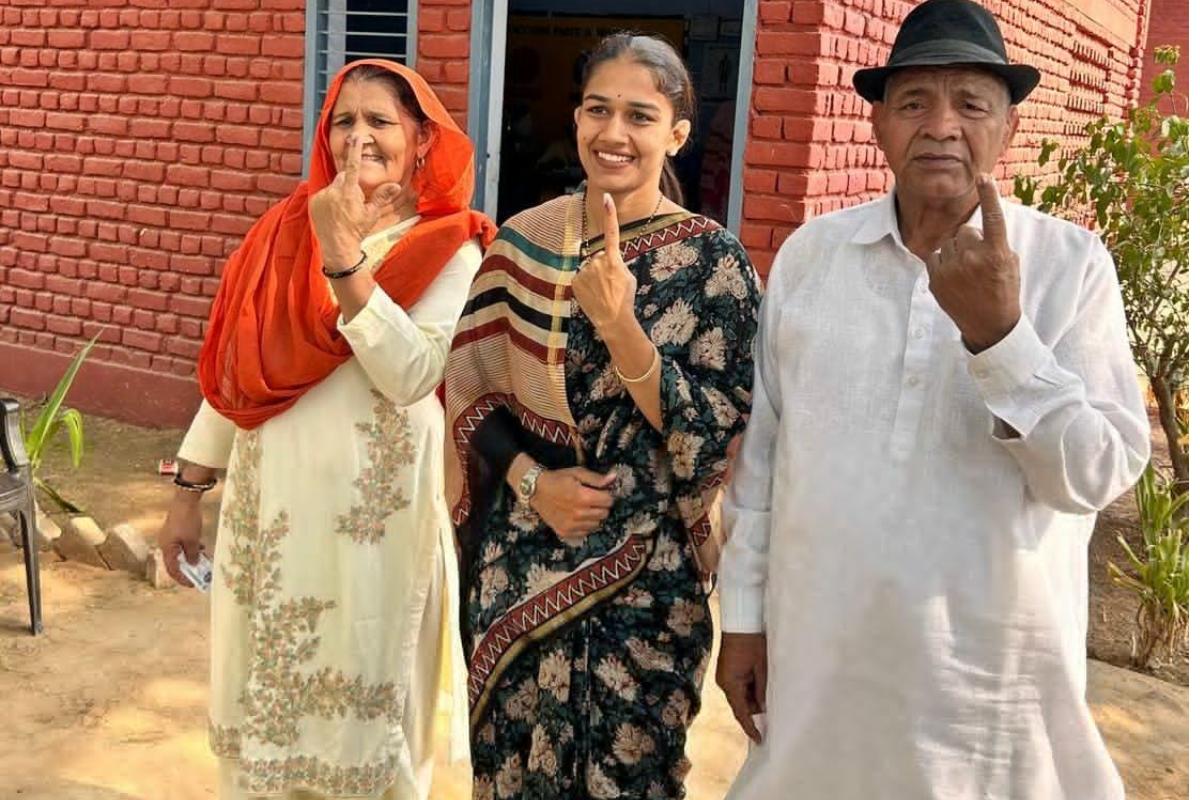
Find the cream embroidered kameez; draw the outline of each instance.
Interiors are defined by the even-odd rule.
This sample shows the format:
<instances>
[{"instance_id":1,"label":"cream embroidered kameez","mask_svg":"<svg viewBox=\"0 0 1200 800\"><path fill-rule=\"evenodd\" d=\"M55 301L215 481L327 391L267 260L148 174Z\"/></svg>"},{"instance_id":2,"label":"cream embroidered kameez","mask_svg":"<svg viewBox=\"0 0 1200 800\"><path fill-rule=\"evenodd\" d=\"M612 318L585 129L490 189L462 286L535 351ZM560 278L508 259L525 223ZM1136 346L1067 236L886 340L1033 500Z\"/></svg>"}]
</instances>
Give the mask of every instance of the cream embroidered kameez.
<instances>
[{"instance_id":1,"label":"cream embroidered kameez","mask_svg":"<svg viewBox=\"0 0 1200 800\"><path fill-rule=\"evenodd\" d=\"M338 326L355 354L289 409L253 430L241 430L204 403L178 453L186 461L228 469L216 544L212 612L210 743L220 762L222 799L359 797L395 800L427 797L432 777L433 727L442 667L453 670L455 692L465 685L460 658L449 651L458 645L456 567L443 490L443 409L433 390L440 383L453 329L482 256L475 241L462 247L418 302L407 313L377 288L360 314ZM366 239L364 247L372 268L416 222L416 217ZM456 735L465 736L465 697L454 702Z\"/></svg>"}]
</instances>

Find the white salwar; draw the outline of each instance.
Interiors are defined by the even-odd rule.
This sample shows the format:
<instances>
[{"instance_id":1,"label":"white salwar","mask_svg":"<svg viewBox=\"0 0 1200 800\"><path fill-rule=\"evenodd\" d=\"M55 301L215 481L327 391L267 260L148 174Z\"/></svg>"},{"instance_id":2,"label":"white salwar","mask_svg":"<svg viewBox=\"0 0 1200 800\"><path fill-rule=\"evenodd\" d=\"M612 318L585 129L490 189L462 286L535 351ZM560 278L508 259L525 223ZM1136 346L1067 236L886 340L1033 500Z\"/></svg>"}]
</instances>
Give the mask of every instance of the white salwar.
<instances>
[{"instance_id":1,"label":"white salwar","mask_svg":"<svg viewBox=\"0 0 1200 800\"><path fill-rule=\"evenodd\" d=\"M892 196L810 221L784 242L771 272L760 316L752 413L724 508L730 533L720 570L722 629L731 632L766 632L769 664L764 743L753 748L729 798L816 798L838 800L1119 800L1122 785L1085 703L1088 547L1096 512L1132 485L1149 459L1148 424L1130 352L1114 264L1097 236L1081 228L1005 201L1009 245L1020 258L1022 318L1006 339L973 356L929 290L927 268L902 243Z\"/></svg>"},{"instance_id":2,"label":"white salwar","mask_svg":"<svg viewBox=\"0 0 1200 800\"><path fill-rule=\"evenodd\" d=\"M287 410L253 430L242 430L203 403L178 453L186 461L228 470L217 536L212 604L210 743L220 760L222 800L262 797L296 799L363 797L384 800L420 800L429 796L434 752L434 726L442 668L452 671L455 696L452 732L454 754L464 751L467 732L465 677L457 628L457 575L450 523L443 494L444 412L434 390L441 381L452 334L483 254L475 241L464 244L408 313L377 287L358 316L337 326L354 354ZM363 242L372 269L418 219L413 217Z\"/></svg>"}]
</instances>

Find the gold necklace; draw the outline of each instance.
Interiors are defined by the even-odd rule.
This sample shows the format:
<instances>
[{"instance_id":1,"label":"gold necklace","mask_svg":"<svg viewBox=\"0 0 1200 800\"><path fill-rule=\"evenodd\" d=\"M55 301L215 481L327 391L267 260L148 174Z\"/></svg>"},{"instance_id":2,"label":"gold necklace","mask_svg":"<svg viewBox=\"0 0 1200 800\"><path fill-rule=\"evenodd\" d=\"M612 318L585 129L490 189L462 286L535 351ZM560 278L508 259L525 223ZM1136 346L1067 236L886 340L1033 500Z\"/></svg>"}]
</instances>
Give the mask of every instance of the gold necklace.
<instances>
[{"instance_id":1,"label":"gold necklace","mask_svg":"<svg viewBox=\"0 0 1200 800\"><path fill-rule=\"evenodd\" d=\"M582 205L582 223L581 242L579 248L579 258L581 263L594 254L587 251L586 246L589 240L587 236L588 226L588 222L586 200L586 192L583 192L581 201ZM665 195L660 191L658 200L652 213L643 224L638 231L638 237L644 235L649 226L654 222L661 208Z\"/></svg>"}]
</instances>

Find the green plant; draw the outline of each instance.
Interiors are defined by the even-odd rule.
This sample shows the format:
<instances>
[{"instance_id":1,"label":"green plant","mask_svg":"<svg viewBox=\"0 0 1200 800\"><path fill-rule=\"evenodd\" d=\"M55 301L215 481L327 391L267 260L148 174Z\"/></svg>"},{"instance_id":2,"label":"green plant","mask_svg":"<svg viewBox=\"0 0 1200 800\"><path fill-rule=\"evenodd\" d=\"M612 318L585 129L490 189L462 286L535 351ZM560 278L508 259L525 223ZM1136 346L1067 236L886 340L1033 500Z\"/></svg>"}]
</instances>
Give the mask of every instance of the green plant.
<instances>
[{"instance_id":1,"label":"green plant","mask_svg":"<svg viewBox=\"0 0 1200 800\"><path fill-rule=\"evenodd\" d=\"M1110 561L1108 571L1115 584L1136 594L1140 600L1132 645L1131 660L1135 667L1145 669L1159 649L1165 651L1167 661L1171 661L1177 647L1186 637L1189 615L1189 556L1187 506L1188 492L1175 492L1171 482L1162 476L1151 463L1134 489L1143 539L1140 558L1122 535L1117 538L1130 565L1125 570Z\"/></svg>"},{"instance_id":2,"label":"green plant","mask_svg":"<svg viewBox=\"0 0 1200 800\"><path fill-rule=\"evenodd\" d=\"M83 417L77 410L62 405L83 362L95 344L98 337L93 337L74 357L49 398L41 407L33 425L24 436L24 442L36 486L61 508L69 513L78 513L80 509L61 495L57 490L39 475L39 469L44 455L60 430L66 432L72 464L76 468L80 465L84 449Z\"/></svg>"},{"instance_id":3,"label":"green plant","mask_svg":"<svg viewBox=\"0 0 1200 800\"><path fill-rule=\"evenodd\" d=\"M1123 297L1134 359L1149 380L1166 438L1177 491L1187 490L1188 477L1186 404L1180 409L1176 399L1186 396L1189 355L1188 326L1188 259L1189 237L1188 204L1188 120L1174 112L1177 98L1173 66L1179 59L1178 47L1160 47L1155 50L1155 62L1165 67L1153 80L1153 97L1147 105L1133 110L1127 120L1096 119L1086 126L1087 145L1072 153L1061 155L1051 182L1024 176L1016 178L1016 197L1049 213L1060 212L1069 217L1092 220L1114 259ZM1060 147L1056 142L1043 141L1039 162L1044 167Z\"/></svg>"}]
</instances>

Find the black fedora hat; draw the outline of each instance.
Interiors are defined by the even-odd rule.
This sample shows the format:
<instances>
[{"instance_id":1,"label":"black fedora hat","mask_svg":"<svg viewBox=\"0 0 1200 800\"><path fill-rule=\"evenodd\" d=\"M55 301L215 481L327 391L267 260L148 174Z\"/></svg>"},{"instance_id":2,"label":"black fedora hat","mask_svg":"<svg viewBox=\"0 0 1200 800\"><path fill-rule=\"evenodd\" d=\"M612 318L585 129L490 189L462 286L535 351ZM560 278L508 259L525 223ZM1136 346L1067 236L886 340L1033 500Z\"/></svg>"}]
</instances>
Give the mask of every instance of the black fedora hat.
<instances>
[{"instance_id":1,"label":"black fedora hat","mask_svg":"<svg viewBox=\"0 0 1200 800\"><path fill-rule=\"evenodd\" d=\"M884 67L861 69L853 75L853 84L859 95L871 102L882 101L887 79L898 70L911 67L946 66L959 65L983 68L997 75L1008 85L1013 103L1021 102L1040 82L1040 72L1032 66L1009 64L1004 42L997 22L989 11L971 0L927 0L914 8L901 25L887 63Z\"/></svg>"}]
</instances>

